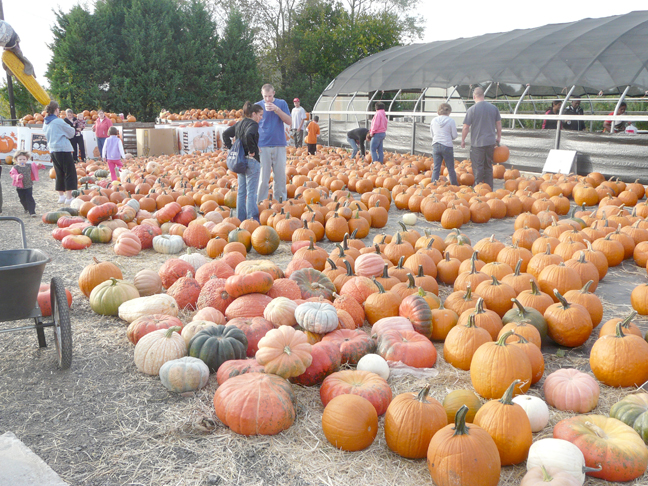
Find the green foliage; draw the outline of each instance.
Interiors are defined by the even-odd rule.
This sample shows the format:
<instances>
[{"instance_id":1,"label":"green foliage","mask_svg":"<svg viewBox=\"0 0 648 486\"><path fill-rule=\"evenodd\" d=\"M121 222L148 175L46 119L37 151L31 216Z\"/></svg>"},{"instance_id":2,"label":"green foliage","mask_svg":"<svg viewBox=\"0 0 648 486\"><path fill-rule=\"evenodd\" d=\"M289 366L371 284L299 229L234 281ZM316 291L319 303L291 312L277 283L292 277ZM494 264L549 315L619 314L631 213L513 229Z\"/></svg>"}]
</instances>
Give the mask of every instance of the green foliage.
<instances>
[{"instance_id":1,"label":"green foliage","mask_svg":"<svg viewBox=\"0 0 648 486\"><path fill-rule=\"evenodd\" d=\"M42 105L40 105L23 85L14 78L12 83L14 96L14 103L17 117L21 118L26 115L42 111ZM0 87L0 116L10 120L10 108L8 100L8 90L6 80L5 79Z\"/></svg>"},{"instance_id":2,"label":"green foliage","mask_svg":"<svg viewBox=\"0 0 648 486\"><path fill-rule=\"evenodd\" d=\"M263 83L259 74L253 43L253 33L249 26L244 20L240 11L236 7L229 10L227 21L218 50L218 56L222 64L222 70L218 76L221 90L218 94L218 106L226 106L230 108L240 108L247 100L254 102L260 98L260 89Z\"/></svg>"}]
</instances>

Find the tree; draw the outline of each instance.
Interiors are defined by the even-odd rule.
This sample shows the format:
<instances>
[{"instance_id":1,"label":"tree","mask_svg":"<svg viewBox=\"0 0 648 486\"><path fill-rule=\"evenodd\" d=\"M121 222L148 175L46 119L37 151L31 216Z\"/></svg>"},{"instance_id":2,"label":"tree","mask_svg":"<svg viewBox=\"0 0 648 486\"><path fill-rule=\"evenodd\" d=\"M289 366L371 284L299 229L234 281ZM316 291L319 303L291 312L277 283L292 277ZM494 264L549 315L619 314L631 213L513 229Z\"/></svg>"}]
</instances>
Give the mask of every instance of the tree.
<instances>
[{"instance_id":1,"label":"tree","mask_svg":"<svg viewBox=\"0 0 648 486\"><path fill-rule=\"evenodd\" d=\"M40 105L23 85L14 78L13 83L14 104L16 109L16 116L19 118L29 114L39 113L42 109L42 105ZM8 98L8 89L5 81L0 87L0 116L9 119L10 117L10 110Z\"/></svg>"},{"instance_id":2,"label":"tree","mask_svg":"<svg viewBox=\"0 0 648 486\"><path fill-rule=\"evenodd\" d=\"M218 99L218 106L229 107L241 107L246 100L255 101L259 96L262 81L258 71L258 67L253 44L253 33L243 18L241 12L235 8L231 8L228 14L227 21L218 50L220 60L222 64L222 70L219 76L221 90Z\"/></svg>"}]
</instances>

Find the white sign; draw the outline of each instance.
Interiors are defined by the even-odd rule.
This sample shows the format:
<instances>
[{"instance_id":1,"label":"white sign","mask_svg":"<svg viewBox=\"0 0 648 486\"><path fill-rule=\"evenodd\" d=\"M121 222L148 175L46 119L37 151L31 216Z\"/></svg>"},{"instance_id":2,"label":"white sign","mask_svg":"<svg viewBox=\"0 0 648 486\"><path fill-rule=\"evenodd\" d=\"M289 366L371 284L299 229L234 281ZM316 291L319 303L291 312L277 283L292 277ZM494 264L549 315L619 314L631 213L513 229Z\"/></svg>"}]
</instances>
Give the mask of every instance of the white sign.
<instances>
[{"instance_id":1,"label":"white sign","mask_svg":"<svg viewBox=\"0 0 648 486\"><path fill-rule=\"evenodd\" d=\"M189 154L195 151L204 152L214 152L214 142L216 138L215 135L214 127L179 127L177 130L179 154Z\"/></svg>"},{"instance_id":2,"label":"white sign","mask_svg":"<svg viewBox=\"0 0 648 486\"><path fill-rule=\"evenodd\" d=\"M577 152L574 150L562 150L552 149L549 153L543 168L543 173L547 172L551 173L568 174L576 172L576 156Z\"/></svg>"},{"instance_id":3,"label":"white sign","mask_svg":"<svg viewBox=\"0 0 648 486\"><path fill-rule=\"evenodd\" d=\"M18 127L10 126L0 126L0 159L3 160L9 155L13 156L18 147Z\"/></svg>"}]
</instances>

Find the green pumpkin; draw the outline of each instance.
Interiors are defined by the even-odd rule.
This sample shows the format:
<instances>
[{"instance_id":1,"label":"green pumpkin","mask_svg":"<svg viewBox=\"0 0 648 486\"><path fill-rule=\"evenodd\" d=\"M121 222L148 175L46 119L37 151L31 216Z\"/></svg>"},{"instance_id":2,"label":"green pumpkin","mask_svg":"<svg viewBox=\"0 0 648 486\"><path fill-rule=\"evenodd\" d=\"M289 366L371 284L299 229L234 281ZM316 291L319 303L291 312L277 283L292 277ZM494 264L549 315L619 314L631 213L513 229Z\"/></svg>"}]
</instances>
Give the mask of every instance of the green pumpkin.
<instances>
[{"instance_id":1,"label":"green pumpkin","mask_svg":"<svg viewBox=\"0 0 648 486\"><path fill-rule=\"evenodd\" d=\"M638 393L627 396L623 399L612 406L610 410L610 417L618 419L634 429L640 435L644 442L648 444L648 393Z\"/></svg>"},{"instance_id":2,"label":"green pumpkin","mask_svg":"<svg viewBox=\"0 0 648 486\"><path fill-rule=\"evenodd\" d=\"M69 212L65 211L55 211L46 213L42 216L42 220L44 223L51 224L56 224L58 221L58 219L64 216L70 217L72 216Z\"/></svg>"},{"instance_id":3,"label":"green pumpkin","mask_svg":"<svg viewBox=\"0 0 648 486\"><path fill-rule=\"evenodd\" d=\"M140 297L138 290L134 285L123 280L111 278L96 286L90 294L89 299L91 309L96 313L102 315L110 315L117 316L119 306L125 302Z\"/></svg>"},{"instance_id":4,"label":"green pumpkin","mask_svg":"<svg viewBox=\"0 0 648 486\"><path fill-rule=\"evenodd\" d=\"M542 344L547 344L550 340L548 336L548 325L543 315L537 310L530 307L525 307L516 299L512 299L514 306L512 309L505 313L502 319L502 323L505 325L512 322L518 323L523 321L532 325L538 329L542 340Z\"/></svg>"},{"instance_id":5,"label":"green pumpkin","mask_svg":"<svg viewBox=\"0 0 648 486\"><path fill-rule=\"evenodd\" d=\"M107 243L111 241L112 235L112 229L109 227L101 224L97 226L92 226L88 227L83 230L83 235L88 236L93 243Z\"/></svg>"},{"instance_id":6,"label":"green pumpkin","mask_svg":"<svg viewBox=\"0 0 648 486\"><path fill-rule=\"evenodd\" d=\"M57 209L57 212L67 212L72 216L79 216L78 210L70 207L62 207Z\"/></svg>"},{"instance_id":7,"label":"green pumpkin","mask_svg":"<svg viewBox=\"0 0 648 486\"><path fill-rule=\"evenodd\" d=\"M228 242L238 242L244 244L247 252L251 252L250 251L252 247L251 242L251 238L249 232L240 228L233 229L228 235ZM247 238L243 238L241 234L244 231L249 234Z\"/></svg>"},{"instance_id":8,"label":"green pumpkin","mask_svg":"<svg viewBox=\"0 0 648 486\"><path fill-rule=\"evenodd\" d=\"M104 169L100 169L94 172L94 176L100 178L105 178L109 176L109 172L106 170Z\"/></svg>"},{"instance_id":9,"label":"green pumpkin","mask_svg":"<svg viewBox=\"0 0 648 486\"><path fill-rule=\"evenodd\" d=\"M210 326L198 332L191 340L189 344L189 356L201 359L209 368L211 372L216 372L225 361L237 359L245 359L248 345L248 341L244 332L235 326L231 325L218 325L214 326Z\"/></svg>"}]
</instances>

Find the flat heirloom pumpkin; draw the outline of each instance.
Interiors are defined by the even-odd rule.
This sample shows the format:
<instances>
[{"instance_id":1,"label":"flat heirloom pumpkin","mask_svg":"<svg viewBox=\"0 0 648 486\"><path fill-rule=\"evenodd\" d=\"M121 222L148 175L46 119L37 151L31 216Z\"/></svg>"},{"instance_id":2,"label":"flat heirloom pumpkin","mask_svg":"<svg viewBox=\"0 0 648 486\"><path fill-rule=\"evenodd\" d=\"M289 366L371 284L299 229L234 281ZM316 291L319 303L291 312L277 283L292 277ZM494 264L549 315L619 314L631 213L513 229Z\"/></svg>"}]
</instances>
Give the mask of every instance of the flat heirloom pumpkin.
<instances>
[{"instance_id":1,"label":"flat heirloom pumpkin","mask_svg":"<svg viewBox=\"0 0 648 486\"><path fill-rule=\"evenodd\" d=\"M118 313L120 318L130 323L139 318L147 315L156 314L162 314L174 317L178 317L178 307L176 301L172 296L165 294L155 294L155 295L144 297L140 297L130 300L119 306Z\"/></svg>"},{"instance_id":2,"label":"flat heirloom pumpkin","mask_svg":"<svg viewBox=\"0 0 648 486\"><path fill-rule=\"evenodd\" d=\"M172 328L161 330L151 332L140 339L135 347L134 360L139 371L151 375L158 375L162 365L168 361L180 358L187 355L187 348L184 340L178 332L180 327L172 327Z\"/></svg>"},{"instance_id":3,"label":"flat heirloom pumpkin","mask_svg":"<svg viewBox=\"0 0 648 486\"><path fill-rule=\"evenodd\" d=\"M216 325L214 326L207 326L196 334L191 340L189 344L189 355L201 359L209 368L211 372L216 372L223 363L229 360L242 359L246 358L246 353L248 342L246 337L242 330L232 325Z\"/></svg>"},{"instance_id":4,"label":"flat heirloom pumpkin","mask_svg":"<svg viewBox=\"0 0 648 486\"><path fill-rule=\"evenodd\" d=\"M648 444L648 393L637 393L629 395L612 406L610 410L610 417L620 420L635 430L642 438Z\"/></svg>"},{"instance_id":5,"label":"flat heirloom pumpkin","mask_svg":"<svg viewBox=\"0 0 648 486\"><path fill-rule=\"evenodd\" d=\"M320 397L325 407L334 397L345 394L352 394L361 396L371 402L379 416L385 413L392 398L392 392L390 387L385 379L372 372L353 370L343 370L332 374L327 377L322 384L320 390Z\"/></svg>"},{"instance_id":6,"label":"flat heirloom pumpkin","mask_svg":"<svg viewBox=\"0 0 648 486\"><path fill-rule=\"evenodd\" d=\"M177 393L184 393L198 390L206 386L210 374L209 369L205 363L201 360L193 357L186 356L175 360L168 361L161 366L159 373L160 379L162 383L169 391Z\"/></svg>"},{"instance_id":7,"label":"flat heirloom pumpkin","mask_svg":"<svg viewBox=\"0 0 648 486\"><path fill-rule=\"evenodd\" d=\"M589 472L589 475L609 481L630 481L642 476L648 467L648 449L637 432L619 420L599 415L581 415L562 420L555 425L553 434L555 438L566 440L576 445L581 451L585 458L585 462L588 467L602 466L601 471Z\"/></svg>"},{"instance_id":8,"label":"flat heirloom pumpkin","mask_svg":"<svg viewBox=\"0 0 648 486\"><path fill-rule=\"evenodd\" d=\"M121 305L126 302L134 299L139 298L139 292L135 286L125 281L112 278L103 282L93 288L90 294L89 301L91 307L94 312L101 315L118 315L118 310Z\"/></svg>"},{"instance_id":9,"label":"flat heirloom pumpkin","mask_svg":"<svg viewBox=\"0 0 648 486\"><path fill-rule=\"evenodd\" d=\"M298 306L295 310L295 317L298 324L308 331L320 334L326 334L336 329L338 325L338 319L337 312L334 306L327 302L306 302Z\"/></svg>"},{"instance_id":10,"label":"flat heirloom pumpkin","mask_svg":"<svg viewBox=\"0 0 648 486\"><path fill-rule=\"evenodd\" d=\"M265 367L265 372L278 375L284 378L296 377L302 374L312 363L311 346L308 342L305 334L289 326L280 326L279 328L271 330L258 342L258 350L255 356L257 362Z\"/></svg>"},{"instance_id":11,"label":"flat heirloom pumpkin","mask_svg":"<svg viewBox=\"0 0 648 486\"><path fill-rule=\"evenodd\" d=\"M220 421L236 433L247 436L256 435L274 435L289 428L295 421L295 412L293 404L294 397L290 383L277 375L261 373L246 373L229 379L218 388L213 399L216 414Z\"/></svg>"}]
</instances>

